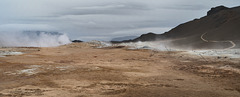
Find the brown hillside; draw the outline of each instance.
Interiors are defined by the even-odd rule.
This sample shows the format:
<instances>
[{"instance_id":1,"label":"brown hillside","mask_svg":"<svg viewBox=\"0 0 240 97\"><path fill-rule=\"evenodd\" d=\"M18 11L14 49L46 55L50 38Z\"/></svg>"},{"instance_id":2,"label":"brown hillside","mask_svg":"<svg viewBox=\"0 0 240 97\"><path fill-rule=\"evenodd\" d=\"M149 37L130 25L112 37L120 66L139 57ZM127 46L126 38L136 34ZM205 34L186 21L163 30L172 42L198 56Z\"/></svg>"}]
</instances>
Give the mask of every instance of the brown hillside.
<instances>
[{"instance_id":1,"label":"brown hillside","mask_svg":"<svg viewBox=\"0 0 240 97\"><path fill-rule=\"evenodd\" d=\"M219 49L231 47L232 44L228 41L233 41L235 44L238 44L240 39L240 7L228 8L223 6L220 6L213 8L209 11L208 12L207 16L201 17L203 18L193 20L182 24L163 34L157 35L153 37L148 37L148 39L146 39L146 37L142 36L132 41L151 41L156 38L157 40L166 39L177 39L179 40L175 41L172 42L174 46L188 48L200 48L198 49L207 48L219 48ZM205 32L206 34L202 37L205 39L209 41L210 42L206 42L201 39L201 37ZM238 47L238 45L236 45L234 48ZM144 37L144 39L140 38ZM214 42L211 41L216 41Z\"/></svg>"}]
</instances>

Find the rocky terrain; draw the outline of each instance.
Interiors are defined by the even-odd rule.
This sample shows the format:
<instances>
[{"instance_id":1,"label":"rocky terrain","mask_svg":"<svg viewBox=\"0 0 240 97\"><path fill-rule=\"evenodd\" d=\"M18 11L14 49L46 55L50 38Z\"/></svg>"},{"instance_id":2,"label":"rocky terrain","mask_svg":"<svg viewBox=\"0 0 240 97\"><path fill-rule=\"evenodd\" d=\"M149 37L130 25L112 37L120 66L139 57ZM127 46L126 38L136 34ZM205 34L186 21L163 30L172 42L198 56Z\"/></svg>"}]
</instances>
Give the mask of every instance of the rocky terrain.
<instances>
[{"instance_id":1,"label":"rocky terrain","mask_svg":"<svg viewBox=\"0 0 240 97\"><path fill-rule=\"evenodd\" d=\"M102 46L99 48L100 44L92 43L74 43L58 47L38 48L2 48L1 51L8 51L21 52L24 54L18 55L8 55L4 57L0 57L0 97L239 97L240 93L240 69L239 58L235 58L211 56L203 56L191 54L185 51L158 51L146 49L131 49L125 46Z\"/></svg>"}]
</instances>

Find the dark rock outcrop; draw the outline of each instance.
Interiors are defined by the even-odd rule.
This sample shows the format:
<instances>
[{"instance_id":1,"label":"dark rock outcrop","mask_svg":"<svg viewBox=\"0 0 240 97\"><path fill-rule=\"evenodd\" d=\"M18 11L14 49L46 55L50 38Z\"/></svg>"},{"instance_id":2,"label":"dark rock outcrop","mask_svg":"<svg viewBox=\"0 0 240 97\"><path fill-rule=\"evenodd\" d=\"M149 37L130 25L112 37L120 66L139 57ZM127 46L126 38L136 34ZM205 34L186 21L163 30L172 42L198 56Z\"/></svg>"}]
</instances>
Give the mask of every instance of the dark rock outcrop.
<instances>
[{"instance_id":1,"label":"dark rock outcrop","mask_svg":"<svg viewBox=\"0 0 240 97\"><path fill-rule=\"evenodd\" d=\"M211 8L211 10L207 12L208 17L210 15L212 15L219 12L223 10L230 9L228 7L222 6L216 6L218 7Z\"/></svg>"}]
</instances>

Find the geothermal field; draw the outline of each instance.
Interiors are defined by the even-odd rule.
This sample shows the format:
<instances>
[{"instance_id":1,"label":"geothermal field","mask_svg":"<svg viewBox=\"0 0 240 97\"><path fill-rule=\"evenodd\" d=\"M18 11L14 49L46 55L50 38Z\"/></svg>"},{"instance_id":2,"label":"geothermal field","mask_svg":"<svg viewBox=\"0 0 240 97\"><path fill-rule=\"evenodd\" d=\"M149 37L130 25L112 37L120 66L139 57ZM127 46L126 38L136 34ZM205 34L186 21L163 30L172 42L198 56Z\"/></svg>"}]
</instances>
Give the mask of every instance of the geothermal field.
<instances>
[{"instance_id":1,"label":"geothermal field","mask_svg":"<svg viewBox=\"0 0 240 97\"><path fill-rule=\"evenodd\" d=\"M240 93L240 63L239 50L235 49L217 50L185 50L173 49L164 45L160 45L154 42L150 43L144 42L131 43L113 44L97 41L92 42L72 43L56 47L15 47L1 48L0 56L0 97L167 97L239 97Z\"/></svg>"},{"instance_id":2,"label":"geothermal field","mask_svg":"<svg viewBox=\"0 0 240 97\"><path fill-rule=\"evenodd\" d=\"M204 0L200 1L186 0L169 0L165 1L161 0L0 0L1 9L0 22L0 97L240 97L240 5L240 0Z\"/></svg>"}]
</instances>

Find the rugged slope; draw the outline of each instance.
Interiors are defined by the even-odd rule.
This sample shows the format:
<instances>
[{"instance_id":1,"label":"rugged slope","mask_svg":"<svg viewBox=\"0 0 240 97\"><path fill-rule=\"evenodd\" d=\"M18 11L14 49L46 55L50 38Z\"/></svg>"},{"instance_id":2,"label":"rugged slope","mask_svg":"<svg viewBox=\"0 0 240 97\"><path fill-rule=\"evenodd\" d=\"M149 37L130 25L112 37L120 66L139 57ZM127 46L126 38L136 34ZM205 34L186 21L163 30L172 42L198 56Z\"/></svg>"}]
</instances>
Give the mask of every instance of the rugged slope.
<instances>
[{"instance_id":1,"label":"rugged slope","mask_svg":"<svg viewBox=\"0 0 240 97\"><path fill-rule=\"evenodd\" d=\"M203 18L193 20L179 25L171 30L163 34L158 35L156 34L151 33L145 34L131 41L149 41L167 39L174 39L178 41L172 41L172 45L175 46L187 48L227 48L233 45L227 41L233 41L237 45L240 39L240 7L228 8L223 6L219 6L214 8L207 12L207 16L201 17ZM201 37L204 34L203 38L207 40L209 41L207 42L202 40ZM236 47L239 45L235 46Z\"/></svg>"}]
</instances>

